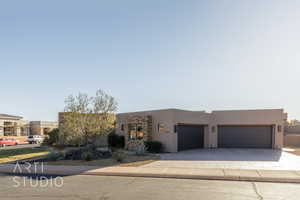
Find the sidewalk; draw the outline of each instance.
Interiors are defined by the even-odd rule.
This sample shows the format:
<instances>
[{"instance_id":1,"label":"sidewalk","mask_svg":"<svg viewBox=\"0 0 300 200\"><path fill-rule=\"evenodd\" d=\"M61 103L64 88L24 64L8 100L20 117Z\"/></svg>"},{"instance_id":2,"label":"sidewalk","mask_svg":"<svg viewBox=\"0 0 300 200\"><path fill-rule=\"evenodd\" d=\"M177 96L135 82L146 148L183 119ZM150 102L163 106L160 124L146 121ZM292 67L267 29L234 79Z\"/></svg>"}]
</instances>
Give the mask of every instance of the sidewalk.
<instances>
[{"instance_id":1,"label":"sidewalk","mask_svg":"<svg viewBox=\"0 0 300 200\"><path fill-rule=\"evenodd\" d=\"M153 168L131 167L117 167L119 166L101 168L94 166L52 166L46 165L42 168L40 165L36 167L32 166L28 170L28 166L22 165L18 166L10 164L6 164L4 165L0 165L0 173L6 174L41 175L56 175L60 176L79 175L115 176L140 177L165 178L192 179L215 180L247 181L266 182L296 183L300 183L300 171L268 170L246 170L224 169L201 169L167 168Z\"/></svg>"}]
</instances>

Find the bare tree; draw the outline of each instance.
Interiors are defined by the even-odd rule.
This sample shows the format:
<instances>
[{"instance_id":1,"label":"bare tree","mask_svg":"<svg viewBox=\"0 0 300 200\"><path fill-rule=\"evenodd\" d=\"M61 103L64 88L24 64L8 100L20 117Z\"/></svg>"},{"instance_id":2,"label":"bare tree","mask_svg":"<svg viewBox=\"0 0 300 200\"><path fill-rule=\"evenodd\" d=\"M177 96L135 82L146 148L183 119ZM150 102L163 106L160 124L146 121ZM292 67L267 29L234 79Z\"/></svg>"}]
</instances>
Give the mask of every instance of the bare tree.
<instances>
[{"instance_id":1,"label":"bare tree","mask_svg":"<svg viewBox=\"0 0 300 200\"><path fill-rule=\"evenodd\" d=\"M90 97L86 94L80 93L76 96L71 95L65 99L65 106L63 118L63 121L60 132L60 143L65 144L80 145L89 143L94 141L97 136L101 136L106 135L114 128L115 117L114 113L117 109L117 103L115 99L101 90L98 90L95 96Z\"/></svg>"}]
</instances>

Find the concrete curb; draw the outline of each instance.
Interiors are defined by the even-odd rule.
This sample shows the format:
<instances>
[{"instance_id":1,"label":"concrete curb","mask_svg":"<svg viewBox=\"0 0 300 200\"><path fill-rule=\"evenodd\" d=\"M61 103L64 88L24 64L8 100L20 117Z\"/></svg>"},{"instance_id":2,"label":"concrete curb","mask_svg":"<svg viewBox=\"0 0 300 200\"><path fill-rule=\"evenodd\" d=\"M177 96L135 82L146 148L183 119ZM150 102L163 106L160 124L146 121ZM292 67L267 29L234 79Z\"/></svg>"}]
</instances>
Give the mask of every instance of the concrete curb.
<instances>
[{"instance_id":1,"label":"concrete curb","mask_svg":"<svg viewBox=\"0 0 300 200\"><path fill-rule=\"evenodd\" d=\"M81 175L105 176L109 176L130 177L135 177L156 178L164 178L183 179L204 180L214 180L233 181L237 181L258 182L262 182L283 183L300 183L300 178L284 178L286 179L280 178L263 178L265 177L258 178L250 177L246 177L220 176L207 176L187 175L157 174L147 174L131 173L105 172L85 172L80 174Z\"/></svg>"},{"instance_id":2,"label":"concrete curb","mask_svg":"<svg viewBox=\"0 0 300 200\"><path fill-rule=\"evenodd\" d=\"M15 170L15 165L9 164L4 165L0 165L0 173L3 174L21 176L62 176L83 175L106 176L134 177L157 178L191 179L200 180L217 180L240 181L270 182L287 183L300 183L300 171L266 170L248 170L226 169L197 169L175 168L153 168L131 167L121 167L117 166L113 167L107 167L103 168L95 166L55 166L47 165L37 170L36 171L33 165L28 172L25 165L20 165L21 170L17 171Z\"/></svg>"},{"instance_id":3,"label":"concrete curb","mask_svg":"<svg viewBox=\"0 0 300 200\"><path fill-rule=\"evenodd\" d=\"M61 177L67 176L80 175L101 176L106 176L125 177L158 178L180 179L205 180L213 180L232 181L236 181L257 182L261 182L282 183L300 183L300 179L292 178L283 178L285 179L279 178L266 178L240 177L236 177L230 176L232 177L210 176L203 176L187 175L183 175L161 174L144 174L134 173L136 174L130 173L121 173L113 172L115 173L109 172L111 173L103 172L97 172L99 173L94 172L72 173L42 173L44 174L38 173L18 173L4 172L0 172L0 174L12 176L41 176L52 177L63 176Z\"/></svg>"}]
</instances>

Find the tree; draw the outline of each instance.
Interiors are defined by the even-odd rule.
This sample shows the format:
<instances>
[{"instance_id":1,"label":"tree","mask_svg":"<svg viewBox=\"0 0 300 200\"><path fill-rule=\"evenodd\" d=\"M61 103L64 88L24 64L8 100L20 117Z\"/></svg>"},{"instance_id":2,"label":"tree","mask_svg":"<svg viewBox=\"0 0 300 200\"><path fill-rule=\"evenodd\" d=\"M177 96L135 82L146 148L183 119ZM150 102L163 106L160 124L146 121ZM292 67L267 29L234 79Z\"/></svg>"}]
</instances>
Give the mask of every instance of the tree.
<instances>
[{"instance_id":1,"label":"tree","mask_svg":"<svg viewBox=\"0 0 300 200\"><path fill-rule=\"evenodd\" d=\"M46 133L47 136L44 141L44 144L49 145L57 144L57 143L59 140L59 130L60 129L56 128L50 131L51 132Z\"/></svg>"},{"instance_id":2,"label":"tree","mask_svg":"<svg viewBox=\"0 0 300 200\"><path fill-rule=\"evenodd\" d=\"M71 95L65 99L65 107L62 122L60 128L60 144L76 145L80 145L87 144L92 142L99 136L105 136L113 130L115 122L115 117L114 113L117 109L117 103L115 99L101 90L98 90L95 96L90 97L86 94L80 93L76 96Z\"/></svg>"}]
</instances>

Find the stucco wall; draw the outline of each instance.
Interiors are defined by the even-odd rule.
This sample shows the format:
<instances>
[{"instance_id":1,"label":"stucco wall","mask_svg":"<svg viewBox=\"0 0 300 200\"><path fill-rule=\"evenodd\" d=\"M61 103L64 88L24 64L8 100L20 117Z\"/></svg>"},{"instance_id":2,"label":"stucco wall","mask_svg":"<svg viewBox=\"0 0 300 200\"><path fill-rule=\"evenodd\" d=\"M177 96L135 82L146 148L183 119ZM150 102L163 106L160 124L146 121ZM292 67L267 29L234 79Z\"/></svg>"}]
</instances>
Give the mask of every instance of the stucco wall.
<instances>
[{"instance_id":1,"label":"stucco wall","mask_svg":"<svg viewBox=\"0 0 300 200\"><path fill-rule=\"evenodd\" d=\"M174 126L178 124L194 124L205 125L204 142L204 148L216 148L218 145L218 125L273 125L273 137L274 143L273 148L283 148L283 138L284 120L286 119L286 115L282 109L254 110L243 110L221 111L214 111L211 113L207 113L203 111L189 111L174 109L167 109L165 110L160 110L117 114L117 124L125 124L127 119L134 115L141 116L151 115L153 118L153 132L152 139L157 140L162 142L167 152L177 152L177 133L174 132ZM118 125L117 130L117 134L125 134ZM158 132L158 124L163 124L164 129ZM278 132L278 126L281 126L281 132Z\"/></svg>"},{"instance_id":2,"label":"stucco wall","mask_svg":"<svg viewBox=\"0 0 300 200\"><path fill-rule=\"evenodd\" d=\"M285 127L285 131L287 134L291 133L295 133L300 134L300 125L296 125L298 126L289 126Z\"/></svg>"},{"instance_id":3,"label":"stucco wall","mask_svg":"<svg viewBox=\"0 0 300 200\"><path fill-rule=\"evenodd\" d=\"M125 135L125 131L122 131L121 128L120 124L126 124L128 119L135 116L144 116L151 115L153 120L152 125L152 140L156 140L161 142L164 146L164 150L167 152L177 152L177 135L174 131L174 125L173 121L174 117L174 110L169 109L167 110L148 111L142 112L125 113L119 114L117 116L117 125L118 123L117 130L116 129L117 134ZM158 124L164 125L165 129L166 130L158 132Z\"/></svg>"},{"instance_id":4,"label":"stucco wall","mask_svg":"<svg viewBox=\"0 0 300 200\"><path fill-rule=\"evenodd\" d=\"M274 140L273 144L273 148L279 149L283 147L284 120L286 119L286 115L283 111L283 109L264 109L262 110L243 110L221 111L213 111L212 113L210 125L211 127L213 126L217 127L215 133L212 133L211 144L213 147L217 147L217 143L218 133L217 126L220 125L270 125L274 126L273 131ZM278 131L278 126L281 126L281 132Z\"/></svg>"},{"instance_id":5,"label":"stucco wall","mask_svg":"<svg viewBox=\"0 0 300 200\"><path fill-rule=\"evenodd\" d=\"M284 138L284 146L289 147L300 147L300 134L288 134L290 135L285 135Z\"/></svg>"}]
</instances>

